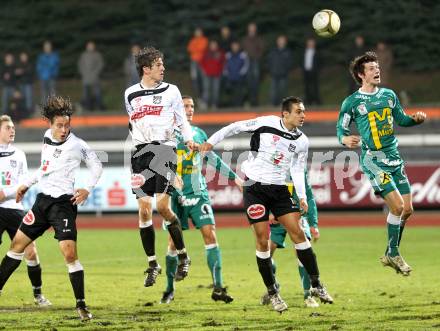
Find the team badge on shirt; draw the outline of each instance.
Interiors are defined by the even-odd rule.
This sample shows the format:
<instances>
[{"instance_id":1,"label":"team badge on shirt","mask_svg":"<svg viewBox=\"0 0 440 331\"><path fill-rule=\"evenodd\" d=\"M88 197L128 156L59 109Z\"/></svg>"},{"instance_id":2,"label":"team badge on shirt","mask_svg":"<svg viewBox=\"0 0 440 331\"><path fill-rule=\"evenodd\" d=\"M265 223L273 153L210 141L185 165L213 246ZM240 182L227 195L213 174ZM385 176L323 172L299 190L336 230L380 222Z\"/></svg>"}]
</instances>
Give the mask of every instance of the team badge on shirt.
<instances>
[{"instance_id":1,"label":"team badge on shirt","mask_svg":"<svg viewBox=\"0 0 440 331\"><path fill-rule=\"evenodd\" d=\"M357 109L361 116L362 115L366 115L367 113L367 109L364 103L361 103L357 108Z\"/></svg>"},{"instance_id":2,"label":"team badge on shirt","mask_svg":"<svg viewBox=\"0 0 440 331\"><path fill-rule=\"evenodd\" d=\"M156 104L160 104L162 101L162 96L153 96L153 103Z\"/></svg>"},{"instance_id":3,"label":"team badge on shirt","mask_svg":"<svg viewBox=\"0 0 440 331\"><path fill-rule=\"evenodd\" d=\"M293 144L289 144L288 151L290 152L294 152L296 148L297 147Z\"/></svg>"},{"instance_id":4,"label":"team badge on shirt","mask_svg":"<svg viewBox=\"0 0 440 331\"><path fill-rule=\"evenodd\" d=\"M62 151L63 150L59 149L56 148L53 154L54 159L55 158L58 158L60 155Z\"/></svg>"},{"instance_id":5,"label":"team badge on shirt","mask_svg":"<svg viewBox=\"0 0 440 331\"><path fill-rule=\"evenodd\" d=\"M15 160L10 160L10 165L13 169L14 168L17 166L17 161Z\"/></svg>"},{"instance_id":6,"label":"team badge on shirt","mask_svg":"<svg viewBox=\"0 0 440 331\"><path fill-rule=\"evenodd\" d=\"M394 104L394 103L392 99L388 99L388 103L391 108L393 108Z\"/></svg>"}]
</instances>

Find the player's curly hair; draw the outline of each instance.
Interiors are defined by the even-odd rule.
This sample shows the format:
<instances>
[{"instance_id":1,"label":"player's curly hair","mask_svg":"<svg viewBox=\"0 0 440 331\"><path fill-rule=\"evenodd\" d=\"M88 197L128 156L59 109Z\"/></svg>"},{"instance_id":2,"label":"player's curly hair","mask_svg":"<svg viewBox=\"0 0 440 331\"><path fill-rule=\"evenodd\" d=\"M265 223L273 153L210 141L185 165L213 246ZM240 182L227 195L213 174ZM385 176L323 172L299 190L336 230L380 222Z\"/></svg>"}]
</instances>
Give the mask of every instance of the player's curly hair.
<instances>
[{"instance_id":1,"label":"player's curly hair","mask_svg":"<svg viewBox=\"0 0 440 331\"><path fill-rule=\"evenodd\" d=\"M139 52L135 57L136 68L140 77L144 76L143 75L143 68L146 67L151 68L154 62L158 59L163 59L164 57L163 53L156 49L156 48L149 46L150 47L145 47L139 51Z\"/></svg>"},{"instance_id":2,"label":"player's curly hair","mask_svg":"<svg viewBox=\"0 0 440 331\"><path fill-rule=\"evenodd\" d=\"M357 57L352 61L351 62L349 68L351 74L353 78L356 82L357 84L362 85L362 80L359 76L359 74L363 74L364 72L364 65L365 63L374 62L378 62L378 59L376 53L372 51L369 51L362 55Z\"/></svg>"},{"instance_id":3,"label":"player's curly hair","mask_svg":"<svg viewBox=\"0 0 440 331\"><path fill-rule=\"evenodd\" d=\"M292 105L295 104L303 103L302 99L301 99L298 97L292 96L288 96L290 97L287 97L282 100L281 109L281 115L283 112L287 112L290 113L292 109Z\"/></svg>"},{"instance_id":4,"label":"player's curly hair","mask_svg":"<svg viewBox=\"0 0 440 331\"><path fill-rule=\"evenodd\" d=\"M55 116L66 116L71 117L74 112L70 99L60 96L49 96L46 101L42 106L42 110L41 113L43 117L47 119L52 123Z\"/></svg>"}]
</instances>

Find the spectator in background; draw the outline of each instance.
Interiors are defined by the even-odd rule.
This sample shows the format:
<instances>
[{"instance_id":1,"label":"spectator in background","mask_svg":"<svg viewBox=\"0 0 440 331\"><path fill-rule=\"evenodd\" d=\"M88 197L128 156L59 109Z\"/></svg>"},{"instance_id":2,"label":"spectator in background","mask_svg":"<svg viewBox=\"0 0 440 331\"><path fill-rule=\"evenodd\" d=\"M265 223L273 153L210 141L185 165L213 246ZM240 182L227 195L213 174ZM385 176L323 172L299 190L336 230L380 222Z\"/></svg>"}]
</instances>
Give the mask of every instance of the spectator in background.
<instances>
[{"instance_id":1,"label":"spectator in background","mask_svg":"<svg viewBox=\"0 0 440 331\"><path fill-rule=\"evenodd\" d=\"M137 83L139 83L140 79L138 71L136 67L135 61L135 57L139 52L141 47L137 44L133 44L131 48L130 54L125 59L123 64L123 68L124 74L126 78L126 87L129 87Z\"/></svg>"},{"instance_id":2,"label":"spectator in background","mask_svg":"<svg viewBox=\"0 0 440 331\"><path fill-rule=\"evenodd\" d=\"M231 44L231 50L226 55L226 59L224 71L224 75L226 84L226 89L230 97L230 101L229 105L235 107L239 107L243 106L245 87L245 83L246 77L249 67L249 59L247 53L241 50L240 42L234 40Z\"/></svg>"},{"instance_id":3,"label":"spectator in background","mask_svg":"<svg viewBox=\"0 0 440 331\"><path fill-rule=\"evenodd\" d=\"M354 41L354 45L351 46L349 50L347 55L347 64L348 64L355 58L364 54L367 50L364 37L361 35L356 35ZM358 86L350 74L347 79L348 79L348 94L352 94L354 92L358 89Z\"/></svg>"},{"instance_id":4,"label":"spectator in background","mask_svg":"<svg viewBox=\"0 0 440 331\"><path fill-rule=\"evenodd\" d=\"M220 28L220 38L218 42L220 49L222 49L224 53L226 53L230 51L230 47L233 40L231 31L229 27L225 25Z\"/></svg>"},{"instance_id":5,"label":"spectator in background","mask_svg":"<svg viewBox=\"0 0 440 331\"><path fill-rule=\"evenodd\" d=\"M249 60L249 67L247 75L248 91L248 96L251 106L258 106L258 100L260 77L260 62L263 55L264 49L264 42L262 38L257 34L257 27L256 23L252 22L248 26L247 35L243 38L242 42L242 46L243 50L247 53Z\"/></svg>"},{"instance_id":6,"label":"spectator in background","mask_svg":"<svg viewBox=\"0 0 440 331\"><path fill-rule=\"evenodd\" d=\"M224 66L225 59L224 52L220 49L217 40L210 40L206 51L200 63L204 74L203 79L203 103L200 105L205 108L208 107L216 108L218 107L221 79Z\"/></svg>"},{"instance_id":7,"label":"spectator in background","mask_svg":"<svg viewBox=\"0 0 440 331\"><path fill-rule=\"evenodd\" d=\"M288 80L288 76L293 66L293 55L290 49L287 48L287 37L284 35L278 35L276 42L276 47L269 52L268 59L268 67L271 78L271 87L270 96L272 105L277 106L281 103L282 98L287 95Z\"/></svg>"},{"instance_id":8,"label":"spectator in background","mask_svg":"<svg viewBox=\"0 0 440 331\"><path fill-rule=\"evenodd\" d=\"M18 122L27 117L28 117L28 114L25 103L25 100L19 88L13 88L13 92L11 98L9 99L7 115L9 115L14 121Z\"/></svg>"},{"instance_id":9,"label":"spectator in background","mask_svg":"<svg viewBox=\"0 0 440 331\"><path fill-rule=\"evenodd\" d=\"M94 41L88 41L85 50L81 55L78 61L78 70L82 79L83 91L82 104L85 109L90 110L96 110L94 109L104 110L104 105L103 107L100 80L100 76L104 66L103 58L100 52L96 50L96 46Z\"/></svg>"},{"instance_id":10,"label":"spectator in background","mask_svg":"<svg viewBox=\"0 0 440 331\"><path fill-rule=\"evenodd\" d=\"M58 53L54 52L50 41L45 41L43 44L43 52L38 56L36 68L38 76L41 86L41 98L43 103L46 101L47 97L56 94L56 79L59 73L59 63L60 61Z\"/></svg>"},{"instance_id":11,"label":"spectator in background","mask_svg":"<svg viewBox=\"0 0 440 331\"><path fill-rule=\"evenodd\" d=\"M189 55L191 60L190 65L190 75L194 92L199 99L202 96L203 72L201 68L200 63L208 46L208 38L204 34L203 30L199 26L194 30L194 34L187 46L187 51Z\"/></svg>"},{"instance_id":12,"label":"spectator in background","mask_svg":"<svg viewBox=\"0 0 440 331\"><path fill-rule=\"evenodd\" d=\"M16 83L15 70L15 61L14 57L12 53L6 53L4 59L4 64L2 70L2 82L3 86L2 93L2 115L8 113L9 103L12 97Z\"/></svg>"},{"instance_id":13,"label":"spectator in background","mask_svg":"<svg viewBox=\"0 0 440 331\"><path fill-rule=\"evenodd\" d=\"M320 94L319 89L319 80L320 60L319 53L316 48L316 40L312 38L306 39L306 43L303 62L303 76L304 82L305 104L321 104Z\"/></svg>"},{"instance_id":14,"label":"spectator in background","mask_svg":"<svg viewBox=\"0 0 440 331\"><path fill-rule=\"evenodd\" d=\"M19 56L19 61L16 68L15 73L17 78L18 86L24 99L25 106L26 110L26 117L32 114L33 108L33 87L34 71L34 67L30 63L28 54L25 52L21 52Z\"/></svg>"},{"instance_id":15,"label":"spectator in background","mask_svg":"<svg viewBox=\"0 0 440 331\"><path fill-rule=\"evenodd\" d=\"M380 64L380 78L382 86L388 86L390 82L390 77L393 64L393 59L394 61L392 50L385 42L381 41L377 43L376 49L376 53L378 60Z\"/></svg>"}]
</instances>

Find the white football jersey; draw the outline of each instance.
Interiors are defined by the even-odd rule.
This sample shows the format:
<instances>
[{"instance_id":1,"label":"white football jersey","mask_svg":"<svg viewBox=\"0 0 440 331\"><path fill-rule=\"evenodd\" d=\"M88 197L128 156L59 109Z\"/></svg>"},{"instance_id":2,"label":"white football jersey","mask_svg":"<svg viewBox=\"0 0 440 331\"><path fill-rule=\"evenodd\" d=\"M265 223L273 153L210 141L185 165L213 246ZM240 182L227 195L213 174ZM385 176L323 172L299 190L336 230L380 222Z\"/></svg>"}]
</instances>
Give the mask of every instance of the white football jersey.
<instances>
[{"instance_id":1,"label":"white football jersey","mask_svg":"<svg viewBox=\"0 0 440 331\"><path fill-rule=\"evenodd\" d=\"M5 200L0 202L0 207L5 208L24 210L22 203L16 203L16 191L18 187L23 181L28 171L26 157L23 151L10 144L7 145L0 145L0 188L6 196Z\"/></svg>"},{"instance_id":2,"label":"white football jersey","mask_svg":"<svg viewBox=\"0 0 440 331\"><path fill-rule=\"evenodd\" d=\"M90 172L86 187L84 188L91 192L98 181L102 173L102 165L95 152L91 150L87 143L70 132L67 138L64 142L58 142L53 138L50 129L45 132L41 156L41 164L39 169L30 177L25 180L24 184L29 187L38 182L42 193L51 196L55 198L65 194L70 195L74 194L75 173L80 167L81 161L84 161Z\"/></svg>"},{"instance_id":3,"label":"white football jersey","mask_svg":"<svg viewBox=\"0 0 440 331\"><path fill-rule=\"evenodd\" d=\"M125 103L127 112L129 116L129 126L134 146L155 141L168 145L176 146L175 128L181 131L185 142L192 139L191 128L186 118L180 91L175 85L162 82L156 88L146 89L139 83L127 88L125 92Z\"/></svg>"},{"instance_id":4,"label":"white football jersey","mask_svg":"<svg viewBox=\"0 0 440 331\"><path fill-rule=\"evenodd\" d=\"M254 119L236 122L229 125L218 131L209 138L207 142L213 145L230 136L243 132L248 132L252 133L249 156L247 160L242 163L242 170L249 179L259 182L269 184L284 185L292 180L299 198L306 199L304 179L304 172L307 160L309 142L304 133L297 129L290 131L285 127L281 118L277 116L263 116Z\"/></svg>"}]
</instances>

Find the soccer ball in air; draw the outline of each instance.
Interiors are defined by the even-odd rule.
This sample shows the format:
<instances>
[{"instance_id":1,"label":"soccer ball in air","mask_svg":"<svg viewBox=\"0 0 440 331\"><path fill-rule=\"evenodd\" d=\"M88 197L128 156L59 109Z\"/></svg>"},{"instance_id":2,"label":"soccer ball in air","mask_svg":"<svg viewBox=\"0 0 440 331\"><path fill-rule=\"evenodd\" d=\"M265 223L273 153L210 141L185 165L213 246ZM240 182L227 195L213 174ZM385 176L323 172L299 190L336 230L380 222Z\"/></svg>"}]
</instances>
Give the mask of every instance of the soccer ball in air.
<instances>
[{"instance_id":1,"label":"soccer ball in air","mask_svg":"<svg viewBox=\"0 0 440 331\"><path fill-rule=\"evenodd\" d=\"M339 31L341 23L340 19L336 12L328 9L323 9L315 14L312 21L312 25L317 35L321 37L330 37L334 35Z\"/></svg>"}]
</instances>

